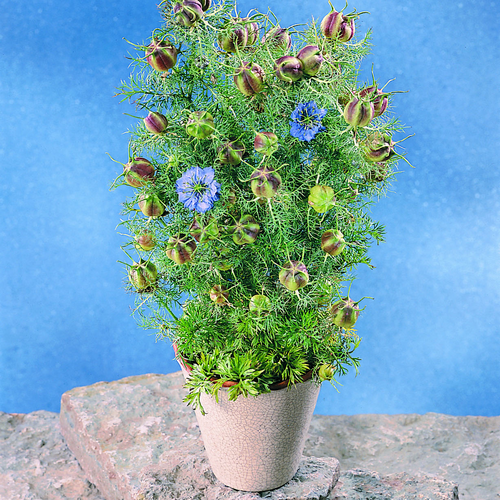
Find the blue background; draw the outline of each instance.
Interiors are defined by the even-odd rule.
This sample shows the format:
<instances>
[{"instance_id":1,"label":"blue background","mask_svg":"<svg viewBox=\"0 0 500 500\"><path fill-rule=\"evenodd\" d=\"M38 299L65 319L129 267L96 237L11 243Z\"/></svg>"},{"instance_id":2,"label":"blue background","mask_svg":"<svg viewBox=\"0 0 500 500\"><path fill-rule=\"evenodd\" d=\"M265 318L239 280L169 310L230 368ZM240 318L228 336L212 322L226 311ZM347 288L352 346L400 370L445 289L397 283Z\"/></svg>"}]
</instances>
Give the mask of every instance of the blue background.
<instances>
[{"instance_id":1,"label":"blue background","mask_svg":"<svg viewBox=\"0 0 500 500\"><path fill-rule=\"evenodd\" d=\"M126 273L117 261L123 258L116 228L127 187L109 193L108 187L121 168L104 153L127 162L127 129L134 123L132 107L113 96L116 87L131 74L125 55L133 49L123 38L138 43L145 42L161 20L154 1L118 0L57 1L53 0L0 0L0 262L0 412L28 412L40 409L58 411L61 393L74 387L149 372L167 373L178 369L171 346L138 328L129 312L134 299L121 288ZM369 10L358 22L359 33L373 27L373 53L363 62L364 80L368 79L372 62L380 84L396 76L387 89L410 91L394 97L394 111L416 136L403 143L415 170L400 162L401 171L389 195L378 203L372 213L387 226L387 242L370 250L376 270L361 269L350 296L372 296L356 327L363 340L359 353L363 359L359 377L345 376L339 393L325 383L315 412L326 414L440 412L456 415L500 415L499 242L500 57L499 2L477 1L473 5L455 1L353 0L348 9ZM269 5L286 26L321 18L330 10L326 1L270 0ZM246 0L238 3L243 15L252 8L268 11L263 0Z\"/></svg>"}]
</instances>

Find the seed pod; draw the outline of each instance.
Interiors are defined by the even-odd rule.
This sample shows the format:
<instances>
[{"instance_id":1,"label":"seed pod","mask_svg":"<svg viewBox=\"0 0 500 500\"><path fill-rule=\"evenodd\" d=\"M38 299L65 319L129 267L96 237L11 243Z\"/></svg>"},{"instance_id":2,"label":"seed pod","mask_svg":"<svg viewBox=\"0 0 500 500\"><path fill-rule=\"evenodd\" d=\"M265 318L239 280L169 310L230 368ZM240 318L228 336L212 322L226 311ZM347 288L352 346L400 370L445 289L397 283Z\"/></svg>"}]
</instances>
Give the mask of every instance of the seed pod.
<instances>
[{"instance_id":1,"label":"seed pod","mask_svg":"<svg viewBox=\"0 0 500 500\"><path fill-rule=\"evenodd\" d=\"M301 288L307 285L309 278L308 272L306 266L300 261L291 260L286 262L279 273L279 280L284 287L291 291L296 291Z\"/></svg>"},{"instance_id":2,"label":"seed pod","mask_svg":"<svg viewBox=\"0 0 500 500\"><path fill-rule=\"evenodd\" d=\"M259 35L259 26L256 22L252 22L248 23L249 19L250 18L243 18L242 21L247 23L246 27L248 32L248 35L247 46L251 46L255 44L257 42Z\"/></svg>"},{"instance_id":3,"label":"seed pod","mask_svg":"<svg viewBox=\"0 0 500 500\"><path fill-rule=\"evenodd\" d=\"M244 49L247 45L248 41L248 30L246 26L240 28L235 28L231 30L226 30L221 33L218 38L218 42L220 47L225 51L231 53L235 53L240 50ZM236 19L232 22L239 22Z\"/></svg>"},{"instance_id":4,"label":"seed pod","mask_svg":"<svg viewBox=\"0 0 500 500\"><path fill-rule=\"evenodd\" d=\"M322 32L327 39L334 39L340 42L345 42L351 40L354 35L355 31L354 18L345 15L341 12L337 12L334 10L326 15L323 19L320 26Z\"/></svg>"},{"instance_id":5,"label":"seed pod","mask_svg":"<svg viewBox=\"0 0 500 500\"><path fill-rule=\"evenodd\" d=\"M202 7L202 9L205 13L207 11L211 4L211 0L198 0L200 3Z\"/></svg>"},{"instance_id":6,"label":"seed pod","mask_svg":"<svg viewBox=\"0 0 500 500\"><path fill-rule=\"evenodd\" d=\"M383 91L375 86L371 86L363 89L359 92L359 97L365 99L363 98L367 98L373 103L374 109L374 117L382 115L386 110L388 106L388 95L383 93Z\"/></svg>"},{"instance_id":7,"label":"seed pod","mask_svg":"<svg viewBox=\"0 0 500 500\"><path fill-rule=\"evenodd\" d=\"M303 71L305 75L311 76L315 76L319 71L324 60L324 59L318 46L314 45L308 45L299 51L297 57L302 63Z\"/></svg>"},{"instance_id":8,"label":"seed pod","mask_svg":"<svg viewBox=\"0 0 500 500\"><path fill-rule=\"evenodd\" d=\"M210 299L216 303L218 305L227 305L229 304L228 299L229 295L227 290L225 286L221 285L214 285L210 291Z\"/></svg>"},{"instance_id":9,"label":"seed pod","mask_svg":"<svg viewBox=\"0 0 500 500\"><path fill-rule=\"evenodd\" d=\"M251 215L243 215L240 219L236 225L231 227L230 230L233 236L233 240L235 244L241 245L254 243L257 237L260 230L260 226Z\"/></svg>"},{"instance_id":10,"label":"seed pod","mask_svg":"<svg viewBox=\"0 0 500 500\"><path fill-rule=\"evenodd\" d=\"M338 326L343 328L350 329L354 325L357 320L359 316L359 309L356 303L350 298L346 297L334 303L331 307L329 311L332 317L333 323Z\"/></svg>"},{"instance_id":11,"label":"seed pod","mask_svg":"<svg viewBox=\"0 0 500 500\"><path fill-rule=\"evenodd\" d=\"M386 164L380 163L375 163L373 169L368 173L364 176L367 182L382 182L386 179L388 172L388 168Z\"/></svg>"},{"instance_id":12,"label":"seed pod","mask_svg":"<svg viewBox=\"0 0 500 500\"><path fill-rule=\"evenodd\" d=\"M286 50L290 49L292 40L290 35L288 31L278 26L276 26L266 33L262 39L262 43L269 43L275 46Z\"/></svg>"},{"instance_id":13,"label":"seed pod","mask_svg":"<svg viewBox=\"0 0 500 500\"><path fill-rule=\"evenodd\" d=\"M165 211L165 206L158 196L154 194L142 194L139 198L138 205L141 211L145 216L152 217L158 217L162 215Z\"/></svg>"},{"instance_id":14,"label":"seed pod","mask_svg":"<svg viewBox=\"0 0 500 500\"><path fill-rule=\"evenodd\" d=\"M320 185L316 185L310 189L310 193L308 199L308 203L316 212L320 213L324 213L334 207L336 201L334 191L331 187L327 186Z\"/></svg>"},{"instance_id":15,"label":"seed pod","mask_svg":"<svg viewBox=\"0 0 500 500\"><path fill-rule=\"evenodd\" d=\"M204 224L201 223L198 217L196 217L190 227L190 233L196 241L200 243L204 243L207 241L218 238L220 234L219 228L215 219L211 218Z\"/></svg>"},{"instance_id":16,"label":"seed pod","mask_svg":"<svg viewBox=\"0 0 500 500\"><path fill-rule=\"evenodd\" d=\"M255 170L251 175L251 188L256 197L269 199L275 196L282 182L280 174L275 171L273 167L264 165Z\"/></svg>"},{"instance_id":17,"label":"seed pod","mask_svg":"<svg viewBox=\"0 0 500 500\"><path fill-rule=\"evenodd\" d=\"M355 97L345 106L343 114L344 118L348 124L350 124L354 129L368 125L374 116L374 108L373 103L366 101L361 100Z\"/></svg>"},{"instance_id":18,"label":"seed pod","mask_svg":"<svg viewBox=\"0 0 500 500\"><path fill-rule=\"evenodd\" d=\"M275 73L278 79L285 82L293 83L303 78L303 66L301 60L293 56L284 56L275 61Z\"/></svg>"},{"instance_id":19,"label":"seed pod","mask_svg":"<svg viewBox=\"0 0 500 500\"><path fill-rule=\"evenodd\" d=\"M146 50L146 54L147 62L156 70L162 72L167 71L176 65L178 52L176 48L169 42L153 40Z\"/></svg>"},{"instance_id":20,"label":"seed pod","mask_svg":"<svg viewBox=\"0 0 500 500\"><path fill-rule=\"evenodd\" d=\"M254 142L254 147L256 151L266 156L270 155L277 151L278 147L278 138L274 133L270 132L257 132Z\"/></svg>"},{"instance_id":21,"label":"seed pod","mask_svg":"<svg viewBox=\"0 0 500 500\"><path fill-rule=\"evenodd\" d=\"M366 160L372 162L383 162L391 158L395 153L393 146L395 144L389 134L381 132L376 132L369 135L363 145L364 155Z\"/></svg>"},{"instance_id":22,"label":"seed pod","mask_svg":"<svg viewBox=\"0 0 500 500\"><path fill-rule=\"evenodd\" d=\"M145 185L149 181L153 180L155 172L153 164L146 159L141 157L137 157L124 165L125 181L127 184L133 187L140 187Z\"/></svg>"},{"instance_id":23,"label":"seed pod","mask_svg":"<svg viewBox=\"0 0 500 500\"><path fill-rule=\"evenodd\" d=\"M129 269L128 274L129 280L134 287L139 291L143 291L152 286L156 283L157 279L157 270L155 265L150 261L146 261L141 259L138 263L134 263Z\"/></svg>"},{"instance_id":24,"label":"seed pod","mask_svg":"<svg viewBox=\"0 0 500 500\"><path fill-rule=\"evenodd\" d=\"M246 62L244 62L238 69L234 77L234 82L239 91L243 93L246 96L252 96L257 93L261 92L264 88L264 70L259 65Z\"/></svg>"},{"instance_id":25,"label":"seed pod","mask_svg":"<svg viewBox=\"0 0 500 500\"><path fill-rule=\"evenodd\" d=\"M166 252L167 257L179 265L192 261L194 253L196 249L196 245L195 241L185 234L180 233L180 234L170 237L167 243Z\"/></svg>"},{"instance_id":26,"label":"seed pod","mask_svg":"<svg viewBox=\"0 0 500 500\"><path fill-rule=\"evenodd\" d=\"M157 112L149 112L148 116L143 120L147 130L154 134L160 134L164 133L168 125L168 122L165 116Z\"/></svg>"},{"instance_id":27,"label":"seed pod","mask_svg":"<svg viewBox=\"0 0 500 500\"><path fill-rule=\"evenodd\" d=\"M333 366L329 364L322 364L319 369L318 371L318 375L321 381L331 380L334 376L335 370Z\"/></svg>"},{"instance_id":28,"label":"seed pod","mask_svg":"<svg viewBox=\"0 0 500 500\"><path fill-rule=\"evenodd\" d=\"M263 295L255 295L250 298L249 304L249 308L250 312L256 316L264 316L268 315L271 310L272 306L271 301L267 296Z\"/></svg>"},{"instance_id":29,"label":"seed pod","mask_svg":"<svg viewBox=\"0 0 500 500\"><path fill-rule=\"evenodd\" d=\"M186 132L190 135L198 139L205 139L209 137L215 130L213 117L209 112L205 111L192 112L189 118L186 125Z\"/></svg>"},{"instance_id":30,"label":"seed pod","mask_svg":"<svg viewBox=\"0 0 500 500\"><path fill-rule=\"evenodd\" d=\"M221 164L225 164L236 165L241 163L243 157L245 152L245 146L241 142L237 141L228 141L221 146L217 149L218 157Z\"/></svg>"},{"instance_id":31,"label":"seed pod","mask_svg":"<svg viewBox=\"0 0 500 500\"><path fill-rule=\"evenodd\" d=\"M321 247L323 251L332 256L340 255L344 249L346 245L343 235L339 230L335 230L331 229L324 232L321 238Z\"/></svg>"},{"instance_id":32,"label":"seed pod","mask_svg":"<svg viewBox=\"0 0 500 500\"><path fill-rule=\"evenodd\" d=\"M145 251L149 251L153 249L156 245L155 237L154 233L149 231L145 231L140 234L135 236L136 243L135 245L136 247Z\"/></svg>"},{"instance_id":33,"label":"seed pod","mask_svg":"<svg viewBox=\"0 0 500 500\"><path fill-rule=\"evenodd\" d=\"M175 21L182 26L186 27L190 27L194 25L203 15L203 11L202 4L197 0L178 0L174 5L173 9Z\"/></svg>"}]
</instances>

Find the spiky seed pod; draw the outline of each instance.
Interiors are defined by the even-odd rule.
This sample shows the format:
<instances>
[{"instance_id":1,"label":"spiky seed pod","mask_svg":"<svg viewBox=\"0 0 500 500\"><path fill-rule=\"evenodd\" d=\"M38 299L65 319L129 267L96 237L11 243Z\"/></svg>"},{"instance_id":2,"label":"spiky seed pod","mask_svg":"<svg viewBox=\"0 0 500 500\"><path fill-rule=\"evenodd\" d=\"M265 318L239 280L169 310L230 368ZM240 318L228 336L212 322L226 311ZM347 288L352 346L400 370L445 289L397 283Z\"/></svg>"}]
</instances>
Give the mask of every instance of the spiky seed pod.
<instances>
[{"instance_id":1,"label":"spiky seed pod","mask_svg":"<svg viewBox=\"0 0 500 500\"><path fill-rule=\"evenodd\" d=\"M284 264L279 274L279 280L284 287L291 291L296 291L302 288L307 285L309 278L308 272L306 267L301 261L290 260Z\"/></svg>"},{"instance_id":2,"label":"spiky seed pod","mask_svg":"<svg viewBox=\"0 0 500 500\"><path fill-rule=\"evenodd\" d=\"M303 70L303 65L300 59L293 56L284 56L275 61L275 73L278 79L285 82L292 83L296 82L303 78L304 75Z\"/></svg>"},{"instance_id":3,"label":"spiky seed pod","mask_svg":"<svg viewBox=\"0 0 500 500\"><path fill-rule=\"evenodd\" d=\"M135 236L136 243L135 244L136 248L141 249L145 251L149 251L153 249L156 245L155 234L150 231L145 231Z\"/></svg>"},{"instance_id":4,"label":"spiky seed pod","mask_svg":"<svg viewBox=\"0 0 500 500\"><path fill-rule=\"evenodd\" d=\"M150 261L146 261L142 259L137 263L135 263L129 268L128 275L130 283L139 291L144 291L150 287L154 286L157 281L157 270L155 265Z\"/></svg>"},{"instance_id":5,"label":"spiky seed pod","mask_svg":"<svg viewBox=\"0 0 500 500\"><path fill-rule=\"evenodd\" d=\"M232 250L226 247L218 248L215 253L216 253L215 258L213 262L213 266L217 269L221 271L225 271L230 269L234 266L233 260L234 254Z\"/></svg>"},{"instance_id":6,"label":"spiky seed pod","mask_svg":"<svg viewBox=\"0 0 500 500\"><path fill-rule=\"evenodd\" d=\"M186 27L190 27L195 25L203 15L203 8L201 3L197 0L178 0L174 5L173 9L175 21L180 25Z\"/></svg>"},{"instance_id":7,"label":"spiky seed pod","mask_svg":"<svg viewBox=\"0 0 500 500\"><path fill-rule=\"evenodd\" d=\"M364 156L367 161L374 162L383 162L391 158L395 153L393 146L395 144L389 134L378 131L369 135L363 145Z\"/></svg>"},{"instance_id":8,"label":"spiky seed pod","mask_svg":"<svg viewBox=\"0 0 500 500\"><path fill-rule=\"evenodd\" d=\"M332 256L340 255L344 249L346 245L343 235L339 230L335 230L331 229L324 232L321 238L321 247L323 251Z\"/></svg>"},{"instance_id":9,"label":"spiky seed pod","mask_svg":"<svg viewBox=\"0 0 500 500\"><path fill-rule=\"evenodd\" d=\"M359 316L359 309L357 305L353 300L348 297L346 297L334 303L330 308L329 312L332 318L333 323L338 326L343 328L350 329L354 325L357 320Z\"/></svg>"},{"instance_id":10,"label":"spiky seed pod","mask_svg":"<svg viewBox=\"0 0 500 500\"><path fill-rule=\"evenodd\" d=\"M292 40L290 35L288 31L284 29L277 25L264 35L262 39L262 43L269 43L284 50L290 49Z\"/></svg>"},{"instance_id":11,"label":"spiky seed pod","mask_svg":"<svg viewBox=\"0 0 500 500\"><path fill-rule=\"evenodd\" d=\"M215 304L220 305L227 305L229 304L228 300L229 294L225 286L221 285L216 285L211 288L210 293L210 298Z\"/></svg>"},{"instance_id":12,"label":"spiky seed pod","mask_svg":"<svg viewBox=\"0 0 500 500\"><path fill-rule=\"evenodd\" d=\"M154 180L155 169L152 163L146 159L141 157L136 157L124 165L124 177L127 184L133 187L140 187L145 185L149 181Z\"/></svg>"},{"instance_id":13,"label":"spiky seed pod","mask_svg":"<svg viewBox=\"0 0 500 500\"><path fill-rule=\"evenodd\" d=\"M245 146L239 141L228 141L221 145L217 150L219 160L221 164L226 164L235 165L240 164L242 160L245 152Z\"/></svg>"},{"instance_id":14,"label":"spiky seed pod","mask_svg":"<svg viewBox=\"0 0 500 500\"><path fill-rule=\"evenodd\" d=\"M196 249L196 243L191 237L181 233L177 234L179 235L171 236L168 241L166 248L166 253L167 257L179 265L192 261L194 253Z\"/></svg>"},{"instance_id":15,"label":"spiky seed pod","mask_svg":"<svg viewBox=\"0 0 500 500\"><path fill-rule=\"evenodd\" d=\"M243 215L240 219L236 224L229 229L232 234L234 243L239 245L250 244L256 241L256 239L260 230L260 225L256 221L251 215Z\"/></svg>"},{"instance_id":16,"label":"spiky seed pod","mask_svg":"<svg viewBox=\"0 0 500 500\"><path fill-rule=\"evenodd\" d=\"M252 314L259 317L268 315L272 308L272 304L270 299L264 295L255 295L250 298L249 304L249 309Z\"/></svg>"},{"instance_id":17,"label":"spiky seed pod","mask_svg":"<svg viewBox=\"0 0 500 500\"><path fill-rule=\"evenodd\" d=\"M234 82L239 91L246 96L252 96L257 93L261 92L264 88L264 70L259 65L246 62L244 62L237 70L234 76Z\"/></svg>"},{"instance_id":18,"label":"spiky seed pod","mask_svg":"<svg viewBox=\"0 0 500 500\"><path fill-rule=\"evenodd\" d=\"M243 18L242 21L247 23L246 27L248 32L247 46L251 46L255 44L257 41L259 37L259 25L255 22L248 22L250 18Z\"/></svg>"},{"instance_id":19,"label":"spiky seed pod","mask_svg":"<svg viewBox=\"0 0 500 500\"><path fill-rule=\"evenodd\" d=\"M322 53L318 46L314 45L308 45L300 50L297 55L297 59L301 60L304 74L311 76L315 76L319 71L324 60Z\"/></svg>"},{"instance_id":20,"label":"spiky seed pod","mask_svg":"<svg viewBox=\"0 0 500 500\"><path fill-rule=\"evenodd\" d=\"M149 112L148 116L143 120L145 126L147 130L154 134L158 135L164 133L168 125L167 118L163 114L156 112Z\"/></svg>"},{"instance_id":21,"label":"spiky seed pod","mask_svg":"<svg viewBox=\"0 0 500 500\"><path fill-rule=\"evenodd\" d=\"M374 163L374 167L371 171L364 175L366 181L371 182L383 182L387 178L388 170L388 166L383 163Z\"/></svg>"},{"instance_id":22,"label":"spiky seed pod","mask_svg":"<svg viewBox=\"0 0 500 500\"><path fill-rule=\"evenodd\" d=\"M220 234L219 228L215 219L211 218L204 224L201 223L198 217L196 217L190 227L190 233L193 238L199 243L204 243L210 240L217 239Z\"/></svg>"},{"instance_id":23,"label":"spiky seed pod","mask_svg":"<svg viewBox=\"0 0 500 500\"><path fill-rule=\"evenodd\" d=\"M277 137L274 133L270 132L257 132L254 141L254 147L256 151L266 156L272 155L275 151L276 152L279 146Z\"/></svg>"},{"instance_id":24,"label":"spiky seed pod","mask_svg":"<svg viewBox=\"0 0 500 500\"><path fill-rule=\"evenodd\" d=\"M177 59L178 51L170 42L153 40L146 50L146 54L147 62L156 70L162 72L167 71L175 66Z\"/></svg>"},{"instance_id":25,"label":"spiky seed pod","mask_svg":"<svg viewBox=\"0 0 500 500\"><path fill-rule=\"evenodd\" d=\"M213 116L207 111L198 111L191 113L186 125L186 131L189 135L194 137L198 139L206 139L213 133L215 129Z\"/></svg>"},{"instance_id":26,"label":"spiky seed pod","mask_svg":"<svg viewBox=\"0 0 500 500\"><path fill-rule=\"evenodd\" d=\"M334 191L331 187L322 185L316 185L310 189L310 193L308 197L308 203L316 212L320 213L324 213L334 207L336 200Z\"/></svg>"},{"instance_id":27,"label":"spiky seed pod","mask_svg":"<svg viewBox=\"0 0 500 500\"><path fill-rule=\"evenodd\" d=\"M374 106L372 102L359 99L355 97L345 106L343 114L345 121L355 129L359 127L364 127L370 123L374 116Z\"/></svg>"},{"instance_id":28,"label":"spiky seed pod","mask_svg":"<svg viewBox=\"0 0 500 500\"><path fill-rule=\"evenodd\" d=\"M332 365L328 364L322 364L319 369L318 372L318 377L319 377L321 381L331 380L333 377L335 372L335 368Z\"/></svg>"},{"instance_id":29,"label":"spiky seed pod","mask_svg":"<svg viewBox=\"0 0 500 500\"><path fill-rule=\"evenodd\" d=\"M158 196L154 194L141 194L139 198L138 205L141 211L145 216L152 217L157 217L162 216L165 210L165 206Z\"/></svg>"},{"instance_id":30,"label":"spiky seed pod","mask_svg":"<svg viewBox=\"0 0 500 500\"><path fill-rule=\"evenodd\" d=\"M227 29L222 32L218 37L218 42L220 47L225 51L231 53L235 53L238 51L242 50L247 46L248 40L248 30L246 26L239 28ZM233 23L237 23L243 20L233 19Z\"/></svg>"},{"instance_id":31,"label":"spiky seed pod","mask_svg":"<svg viewBox=\"0 0 500 500\"><path fill-rule=\"evenodd\" d=\"M265 165L254 170L254 171L251 175L251 188L256 197L269 199L275 197L282 182L280 174L271 166Z\"/></svg>"},{"instance_id":32,"label":"spiky seed pod","mask_svg":"<svg viewBox=\"0 0 500 500\"><path fill-rule=\"evenodd\" d=\"M340 42L345 42L350 40L353 38L355 31L354 18L342 14L344 13L333 10L333 11L326 15L321 22L320 28L324 36L329 39L334 39Z\"/></svg>"},{"instance_id":33,"label":"spiky seed pod","mask_svg":"<svg viewBox=\"0 0 500 500\"><path fill-rule=\"evenodd\" d=\"M369 99L373 103L374 109L374 117L382 115L386 110L388 106L388 95L383 93L383 91L375 86L371 86L361 90L359 93L359 97L363 99Z\"/></svg>"}]
</instances>

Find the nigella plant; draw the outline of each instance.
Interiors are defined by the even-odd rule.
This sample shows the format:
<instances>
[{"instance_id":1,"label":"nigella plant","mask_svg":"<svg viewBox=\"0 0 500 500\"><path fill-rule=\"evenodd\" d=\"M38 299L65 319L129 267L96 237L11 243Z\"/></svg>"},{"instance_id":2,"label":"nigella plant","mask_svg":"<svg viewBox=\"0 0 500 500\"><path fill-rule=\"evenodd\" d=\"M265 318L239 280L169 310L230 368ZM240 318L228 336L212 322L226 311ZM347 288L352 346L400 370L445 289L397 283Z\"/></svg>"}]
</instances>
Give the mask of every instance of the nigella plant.
<instances>
[{"instance_id":1,"label":"nigella plant","mask_svg":"<svg viewBox=\"0 0 500 500\"><path fill-rule=\"evenodd\" d=\"M335 382L351 368L357 369L360 360L355 356L364 309L351 293L362 296L363 285L354 282L358 265L372 266L369 245L383 241L384 227L372 219L368 207L385 193L403 156L397 134L404 130L392 112L396 91L387 91L384 83L358 81L358 63L368 54L369 38L354 31L360 13L337 12L326 4L323 22L307 24L301 33L279 24L270 10L265 14L253 10L243 18L229 0L175 2L164 0L160 4L162 23L136 52L133 77L119 89L123 97L134 103L141 118L130 132L129 154L114 185L125 185L131 195L125 202L123 226L131 237L122 245L127 259L127 286L137 299L136 315L144 327L154 329L160 338L173 340L178 358L191 368L187 401L197 406L202 392L215 393L224 382L231 382L230 397L266 392L276 383L296 384L306 377Z\"/></svg>"}]
</instances>

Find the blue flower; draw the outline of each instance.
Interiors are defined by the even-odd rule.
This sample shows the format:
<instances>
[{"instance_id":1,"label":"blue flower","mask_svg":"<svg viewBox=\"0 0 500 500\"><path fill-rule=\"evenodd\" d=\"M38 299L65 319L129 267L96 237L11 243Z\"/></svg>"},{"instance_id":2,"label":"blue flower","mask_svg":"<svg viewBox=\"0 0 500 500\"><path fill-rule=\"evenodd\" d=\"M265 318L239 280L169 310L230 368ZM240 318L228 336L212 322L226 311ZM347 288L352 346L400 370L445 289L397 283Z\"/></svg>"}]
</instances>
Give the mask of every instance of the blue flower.
<instances>
[{"instance_id":1,"label":"blue flower","mask_svg":"<svg viewBox=\"0 0 500 500\"><path fill-rule=\"evenodd\" d=\"M314 101L310 101L310 102L298 104L296 108L292 113L290 122L291 128L290 134L300 140L309 142L315 137L317 133L325 129L320 120L326 115L327 111L326 109L319 109Z\"/></svg>"},{"instance_id":2,"label":"blue flower","mask_svg":"<svg viewBox=\"0 0 500 500\"><path fill-rule=\"evenodd\" d=\"M202 213L208 211L219 198L219 190L221 186L214 178L215 173L213 168L209 167L202 169L198 167L192 167L181 176L176 182L176 190L179 196L179 202L183 203L186 208Z\"/></svg>"}]
</instances>

